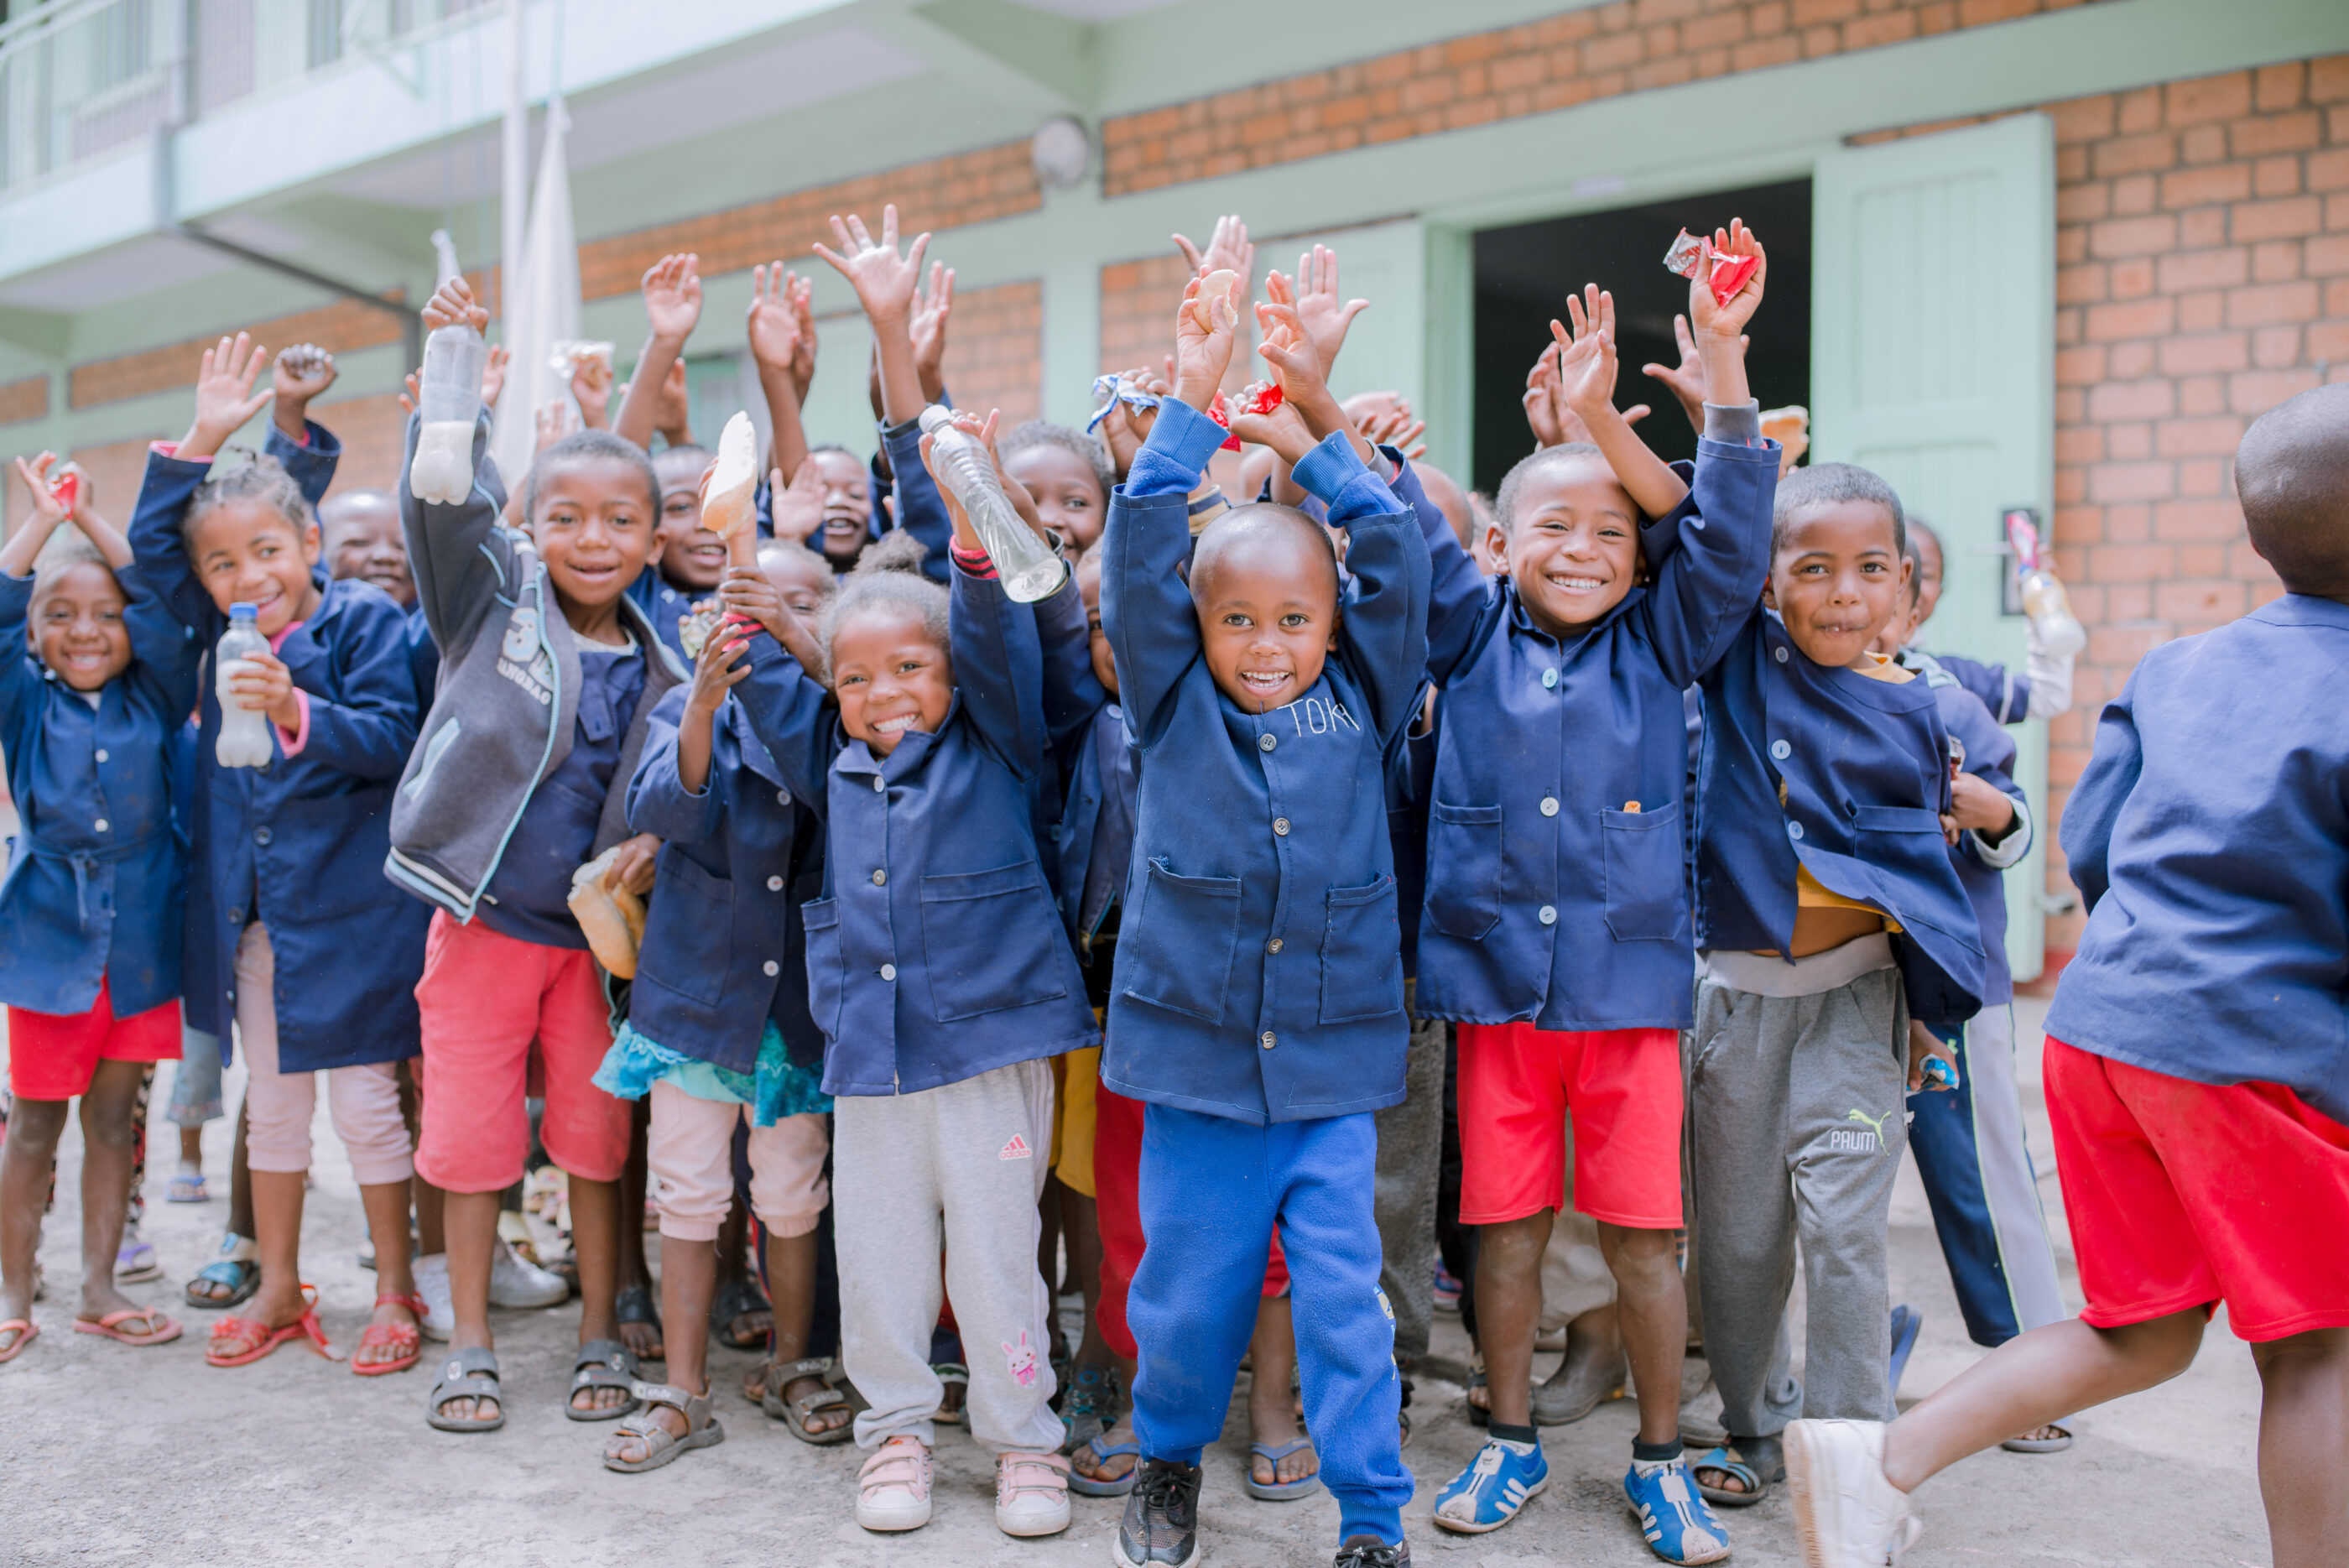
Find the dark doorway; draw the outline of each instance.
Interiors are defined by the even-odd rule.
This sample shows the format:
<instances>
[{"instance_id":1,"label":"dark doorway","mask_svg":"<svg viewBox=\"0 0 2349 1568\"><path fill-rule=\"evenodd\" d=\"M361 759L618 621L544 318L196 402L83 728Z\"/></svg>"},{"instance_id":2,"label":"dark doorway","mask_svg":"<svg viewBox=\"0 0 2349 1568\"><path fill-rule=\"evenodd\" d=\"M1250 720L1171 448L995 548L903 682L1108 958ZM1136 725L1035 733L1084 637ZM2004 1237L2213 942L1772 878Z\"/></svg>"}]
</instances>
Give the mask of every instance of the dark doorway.
<instances>
[{"instance_id":1,"label":"dark doorway","mask_svg":"<svg viewBox=\"0 0 2349 1568\"><path fill-rule=\"evenodd\" d=\"M1748 360L1749 383L1764 408L1808 402L1811 330L1811 186L1807 179L1483 231L1475 235L1475 485L1491 494L1511 465L1533 449L1521 402L1525 380L1554 318L1565 319L1566 296L1594 281L1615 296L1619 334L1618 407L1650 403L1655 411L1637 428L1666 460L1693 457L1695 436L1666 387L1640 372L1645 362L1678 363L1672 317L1686 310L1687 281L1663 268L1662 258L1681 228L1705 234L1738 216L1753 227L1769 254L1768 289L1752 334Z\"/></svg>"}]
</instances>

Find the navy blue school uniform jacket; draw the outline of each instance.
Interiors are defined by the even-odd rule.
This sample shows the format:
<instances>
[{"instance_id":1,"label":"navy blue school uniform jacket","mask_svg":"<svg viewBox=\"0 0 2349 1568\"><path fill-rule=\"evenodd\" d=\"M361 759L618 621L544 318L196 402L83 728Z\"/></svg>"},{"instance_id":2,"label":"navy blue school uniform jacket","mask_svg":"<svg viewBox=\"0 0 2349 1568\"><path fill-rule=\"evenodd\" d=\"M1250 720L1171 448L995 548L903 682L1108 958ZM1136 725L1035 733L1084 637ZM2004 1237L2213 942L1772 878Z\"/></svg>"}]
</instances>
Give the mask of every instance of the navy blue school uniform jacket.
<instances>
[{"instance_id":1,"label":"navy blue school uniform jacket","mask_svg":"<svg viewBox=\"0 0 2349 1568\"><path fill-rule=\"evenodd\" d=\"M644 612L659 641L689 669L693 661L685 650L681 632L681 619L690 614L697 600L694 596L673 586L656 566L646 569L627 591L627 596Z\"/></svg>"},{"instance_id":2,"label":"navy blue school uniform jacket","mask_svg":"<svg viewBox=\"0 0 2349 1568\"><path fill-rule=\"evenodd\" d=\"M1993 785L2013 801L2017 822L1993 846L1970 829L1949 853L1973 908L1981 931L1984 958L1983 1007L2003 1006L2013 999L2011 966L2006 951L2007 913L2003 872L2027 856L2036 831L2026 795L2011 775L2018 751L2015 742L1976 691L1938 657L1906 649L1898 656L1902 665L1916 671L1932 691L1949 735L1965 747L1964 769Z\"/></svg>"},{"instance_id":3,"label":"navy blue school uniform jacket","mask_svg":"<svg viewBox=\"0 0 2349 1568\"><path fill-rule=\"evenodd\" d=\"M700 792L687 791L678 772L678 735L690 690L671 690L653 711L643 757L626 789L629 826L663 839L628 1010L632 1026L670 1050L744 1074L753 1073L765 1022L772 1020L794 1060L813 1064L823 1049L806 1002L804 935L795 894L812 815L759 739L746 708L729 696L713 719L709 773Z\"/></svg>"},{"instance_id":4,"label":"navy blue school uniform jacket","mask_svg":"<svg viewBox=\"0 0 2349 1568\"><path fill-rule=\"evenodd\" d=\"M183 805L181 731L193 701L198 650L134 566L117 575L127 598L132 662L90 700L63 684L25 645L34 580L0 576L0 743L20 822L0 886L0 1004L72 1016L90 1010L104 979L114 1015L127 1018L180 996L187 837L175 808Z\"/></svg>"},{"instance_id":5,"label":"navy blue school uniform jacket","mask_svg":"<svg viewBox=\"0 0 2349 1568\"><path fill-rule=\"evenodd\" d=\"M1426 852L1429 881L1420 938L1417 1009L1422 1015L1488 1024L1529 1019L1547 1031L1689 1026L1693 955L1685 874L1682 800L1687 767L1682 690L1708 670L1741 631L1766 578L1778 450L1761 441L1750 410L1710 409L1688 498L1671 515L1672 547L1650 554L1653 582L1632 589L1598 625L1562 641L1537 625L1508 577L1481 578L1447 524L1425 531L1437 584L1430 616L1431 675L1444 689Z\"/></svg>"},{"instance_id":6,"label":"navy blue school uniform jacket","mask_svg":"<svg viewBox=\"0 0 2349 1568\"><path fill-rule=\"evenodd\" d=\"M2021 723L2029 714L2032 687L2028 674L2013 671L2003 664L1987 663L1960 656L1944 654L1930 656L1943 672L1981 701L1997 724Z\"/></svg>"},{"instance_id":7,"label":"navy blue school uniform jacket","mask_svg":"<svg viewBox=\"0 0 2349 1568\"><path fill-rule=\"evenodd\" d=\"M885 1096L944 1086L1002 1066L1095 1044L1099 1038L1074 955L1063 934L1035 827L1043 750L1035 618L990 581L957 566L949 588L954 701L936 732L905 732L886 758L844 734L828 693L766 636L751 639L751 673L733 692L795 796L822 801L828 827L823 896L803 906L809 1009L827 1041L823 1090L835 1096Z\"/></svg>"},{"instance_id":8,"label":"navy blue school uniform jacket","mask_svg":"<svg viewBox=\"0 0 2349 1568\"><path fill-rule=\"evenodd\" d=\"M2341 691L2349 666L2349 605L2290 594L2224 627L2153 649L2099 719L2092 760L2068 798L2060 839L2090 914L2075 957L2064 970L2046 1024L2048 1033L2080 1049L2165 1075L2205 1084L2279 1083L2335 1122L2349 1123L2349 707Z\"/></svg>"},{"instance_id":9,"label":"navy blue school uniform jacket","mask_svg":"<svg viewBox=\"0 0 2349 1568\"><path fill-rule=\"evenodd\" d=\"M1806 866L1824 888L1878 909L1902 928L1891 937L1912 1016L1930 1024L1956 1025L1973 1016L1985 994L1984 956L1976 916L1950 857L1939 820L1949 805L1946 728L1933 691L1924 680L1893 683L1812 661L1796 648L1775 612L1756 606L1702 684L1705 706L1698 786L1697 946L1708 949L1789 951L1797 911L1796 872Z\"/></svg>"},{"instance_id":10,"label":"navy blue school uniform jacket","mask_svg":"<svg viewBox=\"0 0 2349 1568\"><path fill-rule=\"evenodd\" d=\"M1224 436L1220 426L1170 398L1128 480L1113 495L1103 541L1102 613L1115 655L1126 722L1143 755L1139 803L1103 1066L1103 1083L1128 1096L1260 1125L1371 1111L1402 1100L1407 1033L1397 898L1385 810L1384 760L1413 715L1426 662L1427 556L1415 518L1335 435L1297 466L1296 476L1350 535L1339 644L1307 695L1271 713L1247 713L1216 688L1204 656L1195 609L1178 569L1191 552L1185 496Z\"/></svg>"},{"instance_id":11,"label":"navy blue school uniform jacket","mask_svg":"<svg viewBox=\"0 0 2349 1568\"><path fill-rule=\"evenodd\" d=\"M185 1012L190 1025L220 1035L225 1057L234 1010L233 953L245 925L257 919L268 927L275 958L274 998L282 1072L301 1072L405 1058L419 1049L414 986L423 969L425 912L381 878L393 786L417 737L419 707L409 656L406 614L382 590L358 580L333 581L314 570L321 603L277 649L296 689L308 695L307 737L296 755L284 755L284 737L270 725L274 759L266 768L221 768L213 747L222 720L214 681L202 680L195 764L200 806L187 919ZM211 465L151 452L129 533L140 567L203 651L211 650L228 624L188 564L181 517Z\"/></svg>"}]
</instances>

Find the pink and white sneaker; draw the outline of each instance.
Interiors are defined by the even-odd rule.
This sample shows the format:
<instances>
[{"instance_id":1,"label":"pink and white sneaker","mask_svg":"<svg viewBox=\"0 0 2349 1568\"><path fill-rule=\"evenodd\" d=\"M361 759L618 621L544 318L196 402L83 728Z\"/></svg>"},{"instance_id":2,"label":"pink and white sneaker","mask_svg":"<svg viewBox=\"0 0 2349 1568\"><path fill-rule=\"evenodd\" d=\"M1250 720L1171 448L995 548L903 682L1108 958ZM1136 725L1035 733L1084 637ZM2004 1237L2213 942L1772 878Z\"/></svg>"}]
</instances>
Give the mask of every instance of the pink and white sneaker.
<instances>
[{"instance_id":1,"label":"pink and white sneaker","mask_svg":"<svg viewBox=\"0 0 2349 1568\"><path fill-rule=\"evenodd\" d=\"M886 1440L862 1466L859 1476L860 1491L854 1512L855 1522L867 1530L886 1532L911 1531L926 1525L931 1518L931 1457L927 1448L911 1436L897 1436Z\"/></svg>"},{"instance_id":2,"label":"pink and white sneaker","mask_svg":"<svg viewBox=\"0 0 2349 1568\"><path fill-rule=\"evenodd\" d=\"M996 1520L1002 1532L1015 1537L1039 1537L1063 1532L1071 1521L1068 1491L1069 1459L1056 1453L1010 1450L998 1456Z\"/></svg>"}]
</instances>

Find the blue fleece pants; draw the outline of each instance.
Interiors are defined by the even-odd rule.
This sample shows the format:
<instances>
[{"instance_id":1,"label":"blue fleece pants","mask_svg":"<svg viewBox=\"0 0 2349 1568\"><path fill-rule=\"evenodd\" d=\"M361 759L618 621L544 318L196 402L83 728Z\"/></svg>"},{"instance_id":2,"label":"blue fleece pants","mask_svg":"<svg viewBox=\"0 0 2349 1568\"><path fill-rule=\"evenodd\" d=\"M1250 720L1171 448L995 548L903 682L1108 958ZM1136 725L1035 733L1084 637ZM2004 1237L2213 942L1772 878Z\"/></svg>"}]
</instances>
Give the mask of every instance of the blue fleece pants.
<instances>
[{"instance_id":1,"label":"blue fleece pants","mask_svg":"<svg viewBox=\"0 0 2349 1568\"><path fill-rule=\"evenodd\" d=\"M1374 1210L1377 1140L1373 1117L1364 1114L1261 1127L1153 1104L1146 1107L1138 1199L1146 1248L1132 1284L1127 1314L1140 1353L1133 1391L1136 1438L1145 1457L1195 1465L1223 1431L1237 1368L1252 1335L1273 1227L1278 1227L1292 1282L1292 1309L1307 1421L1319 1459L1321 1480L1340 1506L1340 1541L1365 1533L1394 1544L1404 1540L1399 1514L1415 1485L1399 1453L1400 1379L1393 1364L1393 1313L1380 1289L1381 1253Z\"/></svg>"}]
</instances>

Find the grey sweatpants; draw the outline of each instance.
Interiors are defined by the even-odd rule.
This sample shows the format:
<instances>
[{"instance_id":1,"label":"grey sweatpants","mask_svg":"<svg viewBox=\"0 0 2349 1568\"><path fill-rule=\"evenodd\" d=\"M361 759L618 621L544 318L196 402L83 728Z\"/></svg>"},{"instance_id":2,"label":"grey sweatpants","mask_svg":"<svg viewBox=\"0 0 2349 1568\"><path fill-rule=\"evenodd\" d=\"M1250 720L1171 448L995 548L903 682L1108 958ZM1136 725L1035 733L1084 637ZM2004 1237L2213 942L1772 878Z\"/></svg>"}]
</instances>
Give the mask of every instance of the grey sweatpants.
<instances>
[{"instance_id":1,"label":"grey sweatpants","mask_svg":"<svg viewBox=\"0 0 2349 1568\"><path fill-rule=\"evenodd\" d=\"M1442 1147L1445 1044L1450 1025L1439 1021L1414 1019L1409 1039L1404 1101L1374 1114L1378 1143L1374 1212L1382 1247L1381 1284L1394 1317L1396 1361L1407 1372L1428 1350L1432 1325L1436 1214Z\"/></svg>"},{"instance_id":2,"label":"grey sweatpants","mask_svg":"<svg viewBox=\"0 0 2349 1568\"><path fill-rule=\"evenodd\" d=\"M864 1449L903 1434L930 1444L943 1386L928 1358L941 1308L941 1262L968 1365L968 1417L974 1439L989 1449L1057 1450L1065 1431L1048 1404L1055 1390L1047 1324L1050 1300L1036 1264L1040 1224L1038 1206L1051 1147L1053 1082L1049 1060L1007 1065L943 1087L889 1096L836 1096L834 1103L833 1183L843 1370L871 1407L854 1418L855 1439Z\"/></svg>"},{"instance_id":3,"label":"grey sweatpants","mask_svg":"<svg viewBox=\"0 0 2349 1568\"><path fill-rule=\"evenodd\" d=\"M1692 1035L1689 1110L1706 1354L1724 1404L1723 1425L1736 1436L1774 1435L1796 1417L1889 1420L1887 1241L1889 1206L1906 1137L1907 1013L1898 970L1880 967L1815 995L1772 996L1734 989L1712 974L1700 981ZM1805 1382L1794 1379L1784 1326L1799 1237L1806 1274L1807 1315Z\"/></svg>"}]
</instances>

